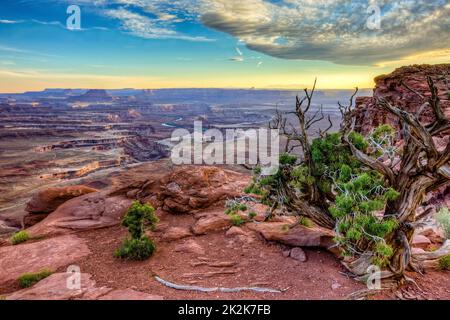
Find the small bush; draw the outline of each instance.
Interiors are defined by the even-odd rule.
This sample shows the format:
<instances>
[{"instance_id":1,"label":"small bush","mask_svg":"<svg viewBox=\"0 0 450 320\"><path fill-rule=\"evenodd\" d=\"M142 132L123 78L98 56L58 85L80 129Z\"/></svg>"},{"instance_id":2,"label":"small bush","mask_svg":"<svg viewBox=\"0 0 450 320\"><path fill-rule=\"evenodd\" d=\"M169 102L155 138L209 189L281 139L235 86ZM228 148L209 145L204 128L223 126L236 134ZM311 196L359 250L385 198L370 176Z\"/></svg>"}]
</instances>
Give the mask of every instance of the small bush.
<instances>
[{"instance_id":1,"label":"small bush","mask_svg":"<svg viewBox=\"0 0 450 320\"><path fill-rule=\"evenodd\" d=\"M450 239L450 212L448 208L442 208L436 215L436 219L439 225L443 228L445 235L447 239Z\"/></svg>"},{"instance_id":2,"label":"small bush","mask_svg":"<svg viewBox=\"0 0 450 320\"><path fill-rule=\"evenodd\" d=\"M245 223L244 219L239 215L235 214L234 214L230 216L231 218L231 222L232 220L233 225L238 226L239 226Z\"/></svg>"},{"instance_id":3,"label":"small bush","mask_svg":"<svg viewBox=\"0 0 450 320\"><path fill-rule=\"evenodd\" d=\"M442 270L450 270L450 254L446 256L441 258L439 261L439 268Z\"/></svg>"},{"instance_id":4,"label":"small bush","mask_svg":"<svg viewBox=\"0 0 450 320\"><path fill-rule=\"evenodd\" d=\"M154 242L148 237L145 236L140 239L134 239L126 238L123 242L120 248L116 250L115 255L117 258L135 260L144 260L148 258L153 254L156 249Z\"/></svg>"},{"instance_id":5,"label":"small bush","mask_svg":"<svg viewBox=\"0 0 450 320\"><path fill-rule=\"evenodd\" d=\"M308 228L309 228L313 227L313 223L312 222L309 218L303 216L301 217L300 217L298 222L300 226L301 225L304 226Z\"/></svg>"},{"instance_id":6,"label":"small bush","mask_svg":"<svg viewBox=\"0 0 450 320\"><path fill-rule=\"evenodd\" d=\"M15 245L22 243L30 239L28 232L23 230L16 233L11 237L11 242L14 246Z\"/></svg>"},{"instance_id":7,"label":"small bush","mask_svg":"<svg viewBox=\"0 0 450 320\"><path fill-rule=\"evenodd\" d=\"M257 215L258 214L253 211L251 211L250 213L249 211L248 217L251 219L255 218Z\"/></svg>"},{"instance_id":8,"label":"small bush","mask_svg":"<svg viewBox=\"0 0 450 320\"><path fill-rule=\"evenodd\" d=\"M156 230L156 226L159 221L158 217L155 214L155 209L151 206L147 204L142 204L139 202L134 202L127 212L123 220L122 225L128 228L129 233L131 237L124 239L121 247L117 249L114 255L118 258L136 260L144 260L150 257L156 251L156 246L154 242L145 235L145 229L148 228L152 230Z\"/></svg>"},{"instance_id":9,"label":"small bush","mask_svg":"<svg viewBox=\"0 0 450 320\"><path fill-rule=\"evenodd\" d=\"M44 279L52 274L52 271L48 269L44 269L36 273L26 273L21 275L17 280L21 288L27 288Z\"/></svg>"}]
</instances>

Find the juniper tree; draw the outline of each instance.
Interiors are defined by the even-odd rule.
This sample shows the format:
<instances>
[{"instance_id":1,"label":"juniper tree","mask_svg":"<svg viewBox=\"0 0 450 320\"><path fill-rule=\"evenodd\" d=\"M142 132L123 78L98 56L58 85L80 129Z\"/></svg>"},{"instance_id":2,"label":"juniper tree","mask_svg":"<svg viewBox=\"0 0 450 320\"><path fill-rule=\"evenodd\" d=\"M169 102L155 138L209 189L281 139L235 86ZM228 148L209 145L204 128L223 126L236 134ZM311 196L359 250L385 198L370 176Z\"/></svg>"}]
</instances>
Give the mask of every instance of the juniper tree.
<instances>
[{"instance_id":1,"label":"juniper tree","mask_svg":"<svg viewBox=\"0 0 450 320\"><path fill-rule=\"evenodd\" d=\"M311 90L305 89L305 98L297 97L295 111L284 113L277 112L269 127L279 129L286 138L284 153L280 157L280 168L274 176L261 176L261 170L256 167L252 184L247 188L247 192L261 195L261 200L271 208L268 218L276 212L284 214L306 216L318 225L336 231L336 242L344 254L352 257L346 267L357 276L364 275L370 265L375 264L384 268L383 277L395 277L395 284L405 279L404 272L407 267L420 271L416 262L412 259L410 246L414 230L417 225L415 213L426 194L447 183L450 178L450 142L444 150L438 150L432 137L449 136L450 122L442 113L436 87L429 76L428 84L432 94L428 98L421 96L425 101L416 115L405 112L383 99L376 100L379 107L399 117L401 125L402 144L396 144L396 131L386 124L376 128L366 137L355 131L355 115L353 102L358 90L351 96L348 106L339 103L342 119L339 132L329 133L332 126L331 118L326 118L329 124L325 130L319 130L317 138L312 139L310 135L314 124L325 119L322 106L313 115L308 114L312 104L316 82ZM430 108L435 116L431 124L423 125L418 119L425 108ZM301 151L299 155L293 154L298 147ZM448 249L444 248L441 254L448 254Z\"/></svg>"}]
</instances>

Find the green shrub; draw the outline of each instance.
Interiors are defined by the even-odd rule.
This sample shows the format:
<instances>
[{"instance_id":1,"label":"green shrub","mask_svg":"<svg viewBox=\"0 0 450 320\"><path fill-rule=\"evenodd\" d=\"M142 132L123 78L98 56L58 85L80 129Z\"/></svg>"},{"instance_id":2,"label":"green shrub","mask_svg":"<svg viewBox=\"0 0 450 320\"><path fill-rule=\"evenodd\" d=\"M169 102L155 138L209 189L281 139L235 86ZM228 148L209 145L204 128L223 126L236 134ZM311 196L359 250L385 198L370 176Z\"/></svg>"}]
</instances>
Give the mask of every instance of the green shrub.
<instances>
[{"instance_id":1,"label":"green shrub","mask_svg":"<svg viewBox=\"0 0 450 320\"><path fill-rule=\"evenodd\" d=\"M240 211L247 211L248 209L247 205L246 205L235 200L228 200L225 205L225 206L227 209L225 210L225 214L230 215L234 215L238 213Z\"/></svg>"},{"instance_id":2,"label":"green shrub","mask_svg":"<svg viewBox=\"0 0 450 320\"><path fill-rule=\"evenodd\" d=\"M20 276L17 280L21 288L27 288L44 279L52 274L52 271L48 269L44 269L36 273L25 273Z\"/></svg>"},{"instance_id":3,"label":"green shrub","mask_svg":"<svg viewBox=\"0 0 450 320\"><path fill-rule=\"evenodd\" d=\"M450 239L450 212L448 208L442 208L442 209L438 211L436 215L436 219L439 225L443 228L445 235L447 239Z\"/></svg>"},{"instance_id":4,"label":"green shrub","mask_svg":"<svg viewBox=\"0 0 450 320\"><path fill-rule=\"evenodd\" d=\"M116 250L115 255L117 258L135 260L145 260L149 258L155 251L156 247L154 243L151 239L146 236L141 237L143 238L137 239L126 238L123 242L120 248Z\"/></svg>"},{"instance_id":5,"label":"green shrub","mask_svg":"<svg viewBox=\"0 0 450 320\"><path fill-rule=\"evenodd\" d=\"M139 202L134 202L127 212L122 222L122 225L128 228L130 237L125 239L122 244L121 247L116 250L115 256L119 258L125 258L135 260L144 260L150 257L156 249L156 247L153 241L145 235L145 229L155 230L156 226L159 221L158 217L155 214L155 209L147 204L142 204Z\"/></svg>"},{"instance_id":6,"label":"green shrub","mask_svg":"<svg viewBox=\"0 0 450 320\"><path fill-rule=\"evenodd\" d=\"M251 211L250 213L249 211L248 217L251 219L255 218L257 215L258 214L253 211Z\"/></svg>"},{"instance_id":7,"label":"green shrub","mask_svg":"<svg viewBox=\"0 0 450 320\"><path fill-rule=\"evenodd\" d=\"M230 216L231 220L233 224L233 225L238 226L239 226L245 223L245 221L241 216L237 214L234 214Z\"/></svg>"},{"instance_id":8,"label":"green shrub","mask_svg":"<svg viewBox=\"0 0 450 320\"><path fill-rule=\"evenodd\" d=\"M439 268L442 270L450 270L450 254L446 256L441 258L439 261Z\"/></svg>"},{"instance_id":9,"label":"green shrub","mask_svg":"<svg viewBox=\"0 0 450 320\"><path fill-rule=\"evenodd\" d=\"M305 227L309 228L313 227L313 223L312 222L309 218L302 216L301 216L298 221L299 225L305 226Z\"/></svg>"},{"instance_id":10,"label":"green shrub","mask_svg":"<svg viewBox=\"0 0 450 320\"><path fill-rule=\"evenodd\" d=\"M22 243L30 239L28 232L24 230L16 233L11 237L11 242L14 246L15 245Z\"/></svg>"},{"instance_id":11,"label":"green shrub","mask_svg":"<svg viewBox=\"0 0 450 320\"><path fill-rule=\"evenodd\" d=\"M155 213L155 209L151 206L147 204L142 204L136 200L132 205L127 212L122 222L123 226L127 227L130 234L133 239L140 239L144 235L145 227L147 227L151 230L154 230L159 220Z\"/></svg>"}]
</instances>

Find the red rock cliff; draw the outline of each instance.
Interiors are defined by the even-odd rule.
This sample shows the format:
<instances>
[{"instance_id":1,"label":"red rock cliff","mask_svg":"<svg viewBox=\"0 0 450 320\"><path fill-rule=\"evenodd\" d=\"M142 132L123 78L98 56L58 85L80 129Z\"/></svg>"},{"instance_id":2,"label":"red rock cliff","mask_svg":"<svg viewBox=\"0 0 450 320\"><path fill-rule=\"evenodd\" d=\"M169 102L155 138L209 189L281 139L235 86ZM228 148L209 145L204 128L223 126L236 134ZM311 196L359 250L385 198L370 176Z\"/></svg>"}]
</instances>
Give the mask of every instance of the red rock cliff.
<instances>
[{"instance_id":1,"label":"red rock cliff","mask_svg":"<svg viewBox=\"0 0 450 320\"><path fill-rule=\"evenodd\" d=\"M384 123L389 123L395 127L399 126L398 118L377 107L375 103L376 98L382 97L399 107L409 112L415 113L424 102L422 98L406 88L408 87L426 97L430 96L430 91L428 86L426 77L431 76L437 86L442 108L446 116L450 118L450 102L449 97L450 87L450 64L440 64L438 65L415 65L402 67L387 75L378 76L375 80L375 85L373 97L360 97L356 99L357 125L357 129L364 134L369 133L372 128ZM421 114L420 120L424 123L429 122L433 117L431 109L425 108Z\"/></svg>"}]
</instances>

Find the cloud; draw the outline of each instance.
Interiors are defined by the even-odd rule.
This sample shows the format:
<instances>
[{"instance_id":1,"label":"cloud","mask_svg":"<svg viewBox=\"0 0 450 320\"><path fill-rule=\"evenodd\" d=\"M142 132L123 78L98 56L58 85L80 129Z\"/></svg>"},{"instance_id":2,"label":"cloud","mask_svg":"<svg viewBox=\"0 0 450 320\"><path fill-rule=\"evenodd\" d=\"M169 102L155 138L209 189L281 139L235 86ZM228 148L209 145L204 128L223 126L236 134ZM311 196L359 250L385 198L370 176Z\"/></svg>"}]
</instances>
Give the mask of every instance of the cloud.
<instances>
[{"instance_id":1,"label":"cloud","mask_svg":"<svg viewBox=\"0 0 450 320\"><path fill-rule=\"evenodd\" d=\"M434 0L412 1L407 0L391 1L378 1L382 13L380 30L369 30L366 25L368 17L372 14L366 10L374 1L361 0L357 1L335 0L284 0L273 2L258 0L205 0L208 4L202 12L200 19L203 24L213 29L227 33L244 42L249 49L283 59L325 60L341 64L369 64L396 59L409 55L421 49L432 50L448 48L450 41L450 4L445 0Z\"/></svg>"},{"instance_id":2,"label":"cloud","mask_svg":"<svg viewBox=\"0 0 450 320\"><path fill-rule=\"evenodd\" d=\"M12 20L4 19L0 19L0 24L18 24L24 22L21 20Z\"/></svg>"},{"instance_id":3,"label":"cloud","mask_svg":"<svg viewBox=\"0 0 450 320\"><path fill-rule=\"evenodd\" d=\"M204 37L188 36L177 30L177 23L186 21L200 23L207 27L233 36L251 50L282 59L322 60L340 64L373 65L388 61L400 60L419 52L442 50L450 48L450 3L446 0L351 0L180 0L98 0L94 2L86 0L78 0L83 4L101 7L105 16L120 20L122 29L136 36L150 39L166 38L196 41L207 41ZM381 17L380 29L371 30L367 25L368 19L374 17L374 10L367 10L374 4L379 6Z\"/></svg>"},{"instance_id":4,"label":"cloud","mask_svg":"<svg viewBox=\"0 0 450 320\"><path fill-rule=\"evenodd\" d=\"M104 14L109 17L120 20L122 29L136 36L148 39L175 39L191 41L210 41L212 40L205 37L197 36L194 37L178 33L177 31L160 22L163 21L171 20L167 14L162 20L158 19L152 19L144 15L133 12L122 7L117 8L119 9L109 9L104 11Z\"/></svg>"}]
</instances>

